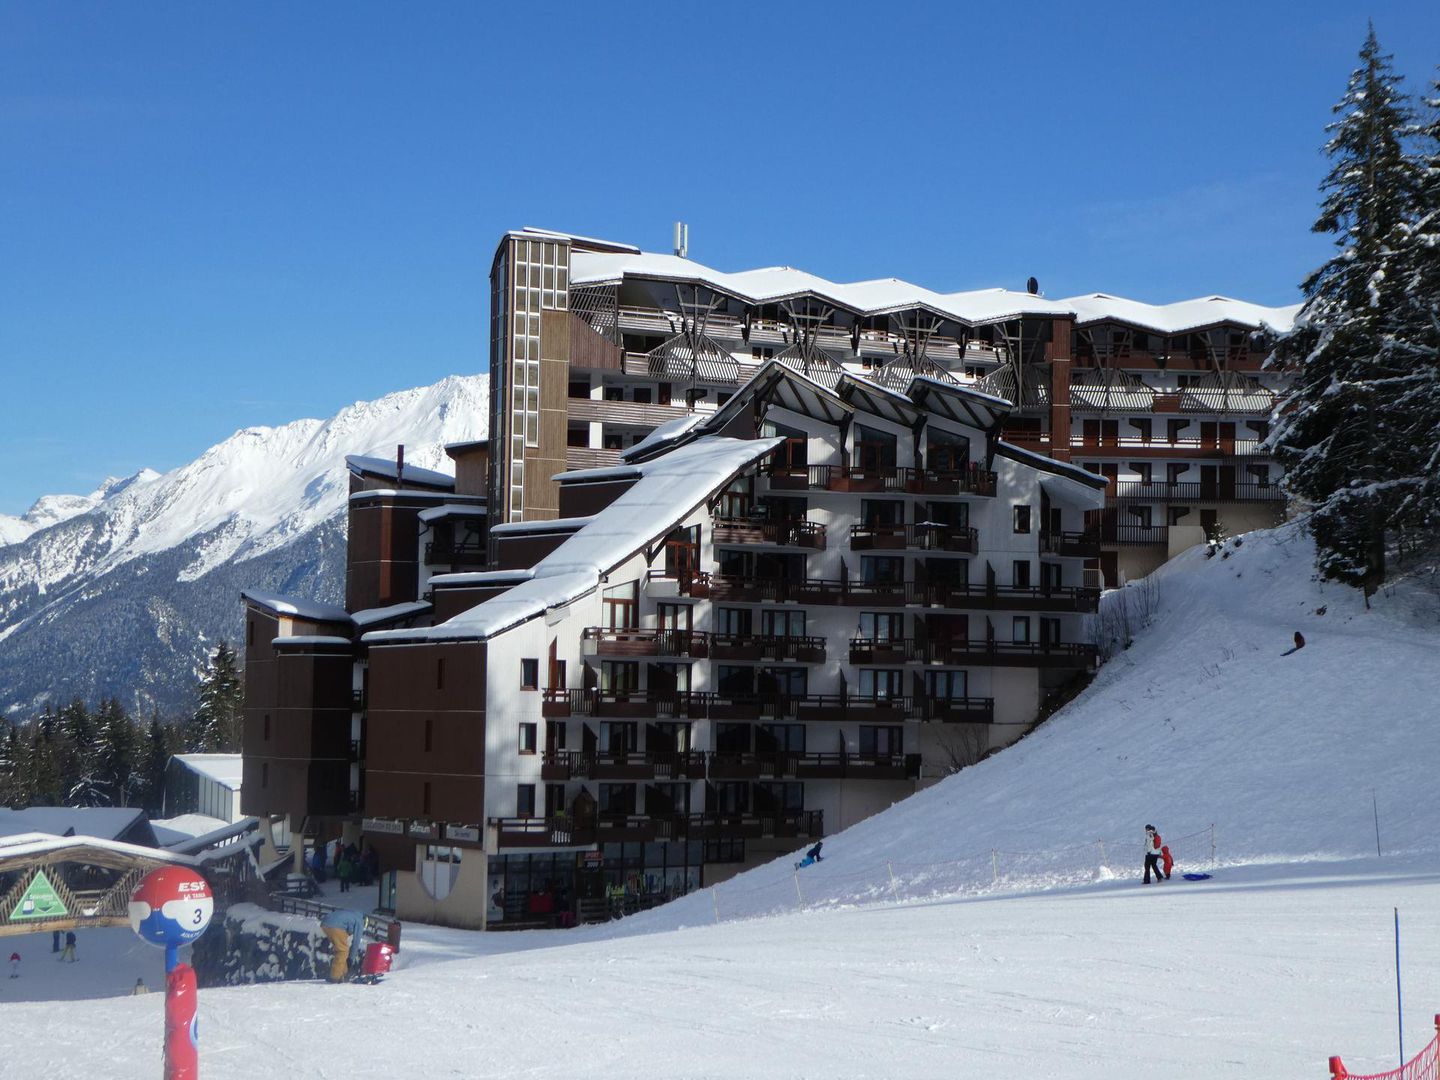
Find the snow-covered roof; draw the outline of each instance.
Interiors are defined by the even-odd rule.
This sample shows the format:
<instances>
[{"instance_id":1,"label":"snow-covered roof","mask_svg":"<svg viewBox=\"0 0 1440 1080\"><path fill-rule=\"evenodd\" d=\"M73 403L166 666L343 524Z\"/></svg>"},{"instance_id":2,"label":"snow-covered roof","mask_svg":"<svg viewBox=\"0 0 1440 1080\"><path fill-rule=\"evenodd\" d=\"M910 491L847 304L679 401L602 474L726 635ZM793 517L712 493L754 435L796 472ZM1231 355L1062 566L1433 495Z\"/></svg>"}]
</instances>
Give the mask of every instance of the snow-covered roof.
<instances>
[{"instance_id":1,"label":"snow-covered roof","mask_svg":"<svg viewBox=\"0 0 1440 1080\"><path fill-rule=\"evenodd\" d=\"M648 455L656 451L661 446L678 440L705 421L707 415L696 412L665 422L654 429L641 440L630 447L620 452L621 459L628 462Z\"/></svg>"},{"instance_id":2,"label":"snow-covered roof","mask_svg":"<svg viewBox=\"0 0 1440 1080\"><path fill-rule=\"evenodd\" d=\"M508 234L524 238L544 238L569 240L573 243L601 246L618 250L638 253L640 249L632 245L585 236L564 231L560 231L531 226L525 226L520 230Z\"/></svg>"},{"instance_id":3,"label":"snow-covered roof","mask_svg":"<svg viewBox=\"0 0 1440 1080\"><path fill-rule=\"evenodd\" d=\"M0 862L7 862L44 854L76 849L96 849L127 856L163 862L170 862L193 866L199 865L199 861L192 857L149 847L87 835L62 836L36 832L0 836Z\"/></svg>"},{"instance_id":4,"label":"snow-covered roof","mask_svg":"<svg viewBox=\"0 0 1440 1080\"><path fill-rule=\"evenodd\" d=\"M276 637L271 640L272 646L277 647L328 646L349 646L353 643L349 638L340 636L320 635L289 635Z\"/></svg>"},{"instance_id":5,"label":"snow-covered roof","mask_svg":"<svg viewBox=\"0 0 1440 1080\"><path fill-rule=\"evenodd\" d=\"M0 807L0 836L11 836L30 834L44 834L52 837L63 836L68 832L78 835L111 839L124 835L146 820L145 811L135 808L52 807L40 806L15 810Z\"/></svg>"},{"instance_id":6,"label":"snow-covered roof","mask_svg":"<svg viewBox=\"0 0 1440 1080\"><path fill-rule=\"evenodd\" d=\"M427 613L433 605L425 601L411 601L379 608L365 609L353 613L351 617L357 627L364 628Z\"/></svg>"},{"instance_id":7,"label":"snow-covered roof","mask_svg":"<svg viewBox=\"0 0 1440 1080\"><path fill-rule=\"evenodd\" d=\"M971 325L997 322L1022 316L1075 316L1080 323L1114 318L1167 335L1220 322L1234 323L1257 329L1264 326L1280 331L1289 330L1299 306L1267 307L1217 296L1163 305L1153 305L1099 293L1055 301L1026 292L999 288L941 293L894 278L838 283L791 267L773 267L732 273L719 271L686 258L638 251L619 253L573 252L571 260L571 285L617 283L626 278L698 283L751 304L769 303L805 295L815 295L857 314L876 315L922 307Z\"/></svg>"},{"instance_id":8,"label":"snow-covered roof","mask_svg":"<svg viewBox=\"0 0 1440 1080\"><path fill-rule=\"evenodd\" d=\"M423 523L427 524L434 521L455 518L483 518L488 516L488 508L483 504L467 504L445 503L438 506L428 508L419 512L418 519Z\"/></svg>"},{"instance_id":9,"label":"snow-covered roof","mask_svg":"<svg viewBox=\"0 0 1440 1080\"><path fill-rule=\"evenodd\" d=\"M431 487L453 489L456 479L451 475L407 464L403 467L403 477L400 476L400 471L396 461L384 458L361 455L347 455L345 461L351 471L391 479L398 479L399 483L412 482Z\"/></svg>"},{"instance_id":10,"label":"snow-covered roof","mask_svg":"<svg viewBox=\"0 0 1440 1080\"><path fill-rule=\"evenodd\" d=\"M564 518L505 523L494 526L490 531L492 536L501 537L562 532L574 532L589 524L594 520L593 516Z\"/></svg>"},{"instance_id":11,"label":"snow-covered roof","mask_svg":"<svg viewBox=\"0 0 1440 1080\"><path fill-rule=\"evenodd\" d=\"M189 770L218 783L232 790L241 790L243 754L235 753L192 753L174 755L172 760L180 762ZM348 643L345 639L337 639L343 642Z\"/></svg>"},{"instance_id":12,"label":"snow-covered roof","mask_svg":"<svg viewBox=\"0 0 1440 1080\"><path fill-rule=\"evenodd\" d=\"M319 602L303 598L292 597L258 590L248 589L240 591L242 598L274 613L313 621L350 623L350 615L343 607Z\"/></svg>"},{"instance_id":13,"label":"snow-covered roof","mask_svg":"<svg viewBox=\"0 0 1440 1080\"><path fill-rule=\"evenodd\" d=\"M530 580L534 575L533 570L526 568L496 571L460 572L434 575L428 579L431 586L507 586Z\"/></svg>"},{"instance_id":14,"label":"snow-covered roof","mask_svg":"<svg viewBox=\"0 0 1440 1080\"><path fill-rule=\"evenodd\" d=\"M533 577L435 627L366 633L365 642L379 645L389 641L486 639L557 606L568 604L596 588L603 576L650 542L680 524L710 494L784 441L778 438L751 440L705 437L635 467L641 478L573 535L532 568Z\"/></svg>"},{"instance_id":15,"label":"snow-covered roof","mask_svg":"<svg viewBox=\"0 0 1440 1080\"><path fill-rule=\"evenodd\" d=\"M167 847L194 839L227 827L229 823L219 818L196 813L179 815L173 818L152 820L151 824L161 845Z\"/></svg>"},{"instance_id":16,"label":"snow-covered roof","mask_svg":"<svg viewBox=\"0 0 1440 1080\"><path fill-rule=\"evenodd\" d=\"M1079 466L1048 457L1000 440L996 445L997 454L1040 471L1054 474L1080 483L1091 489L1103 489L1108 483L1107 478L1084 469Z\"/></svg>"},{"instance_id":17,"label":"snow-covered roof","mask_svg":"<svg viewBox=\"0 0 1440 1080\"><path fill-rule=\"evenodd\" d=\"M1291 328L1301 305L1266 307L1217 295L1186 300L1164 305L1155 305L1100 293L1068 298L1060 302L1076 311L1077 326L1102 321L1120 321L1162 334L1175 334L1221 323L1237 324L1257 329L1267 327L1278 332L1286 332Z\"/></svg>"}]
</instances>

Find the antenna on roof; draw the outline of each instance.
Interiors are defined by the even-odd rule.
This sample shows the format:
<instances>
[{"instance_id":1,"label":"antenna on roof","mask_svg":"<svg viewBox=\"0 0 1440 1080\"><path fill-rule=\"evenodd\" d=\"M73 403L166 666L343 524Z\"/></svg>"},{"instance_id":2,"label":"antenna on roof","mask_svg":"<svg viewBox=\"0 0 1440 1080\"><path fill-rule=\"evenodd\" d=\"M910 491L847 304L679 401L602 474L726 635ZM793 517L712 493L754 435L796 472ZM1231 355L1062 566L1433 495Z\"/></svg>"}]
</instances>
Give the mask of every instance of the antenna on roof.
<instances>
[{"instance_id":1,"label":"antenna on roof","mask_svg":"<svg viewBox=\"0 0 1440 1080\"><path fill-rule=\"evenodd\" d=\"M1039 284L1037 279L1033 275L1027 279L1026 288L1027 292L1031 295L1038 295L1039 291Z\"/></svg>"},{"instance_id":2,"label":"antenna on roof","mask_svg":"<svg viewBox=\"0 0 1440 1080\"><path fill-rule=\"evenodd\" d=\"M683 258L687 257L688 247L688 225L678 221L674 224L673 239L673 248L675 256Z\"/></svg>"}]
</instances>

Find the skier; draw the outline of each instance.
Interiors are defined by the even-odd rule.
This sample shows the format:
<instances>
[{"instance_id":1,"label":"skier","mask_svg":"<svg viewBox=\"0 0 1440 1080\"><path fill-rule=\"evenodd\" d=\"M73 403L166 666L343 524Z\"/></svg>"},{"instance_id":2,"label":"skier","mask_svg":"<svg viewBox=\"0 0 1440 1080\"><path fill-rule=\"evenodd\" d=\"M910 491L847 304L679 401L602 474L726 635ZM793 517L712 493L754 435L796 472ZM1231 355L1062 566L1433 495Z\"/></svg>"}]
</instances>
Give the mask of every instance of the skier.
<instances>
[{"instance_id":1,"label":"skier","mask_svg":"<svg viewBox=\"0 0 1440 1080\"><path fill-rule=\"evenodd\" d=\"M67 931L65 937L65 945L59 958L60 961L74 963L77 959L75 950L77 940L74 931Z\"/></svg>"},{"instance_id":2,"label":"skier","mask_svg":"<svg viewBox=\"0 0 1440 1080\"><path fill-rule=\"evenodd\" d=\"M1151 871L1154 870L1157 884L1165 879L1165 875L1160 863L1162 856L1163 843L1161 837L1153 825L1146 824L1145 828L1144 867L1144 884L1151 884Z\"/></svg>"},{"instance_id":3,"label":"skier","mask_svg":"<svg viewBox=\"0 0 1440 1080\"><path fill-rule=\"evenodd\" d=\"M1284 656L1288 656L1301 649L1305 646L1305 640L1302 634L1297 630L1294 634L1294 646L1280 655Z\"/></svg>"},{"instance_id":4,"label":"skier","mask_svg":"<svg viewBox=\"0 0 1440 1080\"><path fill-rule=\"evenodd\" d=\"M361 937L364 927L364 913L353 910L337 909L327 913L321 920L322 931L332 944L333 954L328 981L338 983L345 981L350 966L358 963L361 957Z\"/></svg>"},{"instance_id":5,"label":"skier","mask_svg":"<svg viewBox=\"0 0 1440 1080\"><path fill-rule=\"evenodd\" d=\"M130 992L131 996L148 995L149 991L142 978L137 978L136 983Z\"/></svg>"},{"instance_id":6,"label":"skier","mask_svg":"<svg viewBox=\"0 0 1440 1080\"><path fill-rule=\"evenodd\" d=\"M9 958L12 970L9 978L15 979L19 977L19 969L21 958L19 952L12 952Z\"/></svg>"},{"instance_id":7,"label":"skier","mask_svg":"<svg viewBox=\"0 0 1440 1080\"><path fill-rule=\"evenodd\" d=\"M800 862L795 864L795 868L798 869L807 867L822 860L820 853L823 842L822 840L807 851L805 858Z\"/></svg>"}]
</instances>

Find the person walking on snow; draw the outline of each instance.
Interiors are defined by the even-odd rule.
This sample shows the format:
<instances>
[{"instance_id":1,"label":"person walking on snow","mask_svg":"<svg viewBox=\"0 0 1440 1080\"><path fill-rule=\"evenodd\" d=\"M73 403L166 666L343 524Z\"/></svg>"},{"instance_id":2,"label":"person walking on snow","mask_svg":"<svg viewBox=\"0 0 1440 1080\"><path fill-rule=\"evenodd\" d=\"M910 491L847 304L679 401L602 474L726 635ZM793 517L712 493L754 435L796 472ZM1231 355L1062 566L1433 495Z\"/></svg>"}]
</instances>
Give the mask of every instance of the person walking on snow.
<instances>
[{"instance_id":1,"label":"person walking on snow","mask_svg":"<svg viewBox=\"0 0 1440 1080\"><path fill-rule=\"evenodd\" d=\"M77 938L73 931L67 931L65 937L65 946L59 958L60 961L74 963L77 959L75 952Z\"/></svg>"},{"instance_id":2,"label":"person walking on snow","mask_svg":"<svg viewBox=\"0 0 1440 1080\"><path fill-rule=\"evenodd\" d=\"M15 979L19 977L19 969L21 958L19 952L12 952L9 958L12 970L9 978Z\"/></svg>"},{"instance_id":3,"label":"person walking on snow","mask_svg":"<svg viewBox=\"0 0 1440 1080\"><path fill-rule=\"evenodd\" d=\"M1151 884L1151 872L1153 868L1157 884L1166 878L1160 862L1162 857L1163 845L1161 837L1153 825L1146 824L1145 829L1144 866L1144 876L1143 883Z\"/></svg>"}]
</instances>

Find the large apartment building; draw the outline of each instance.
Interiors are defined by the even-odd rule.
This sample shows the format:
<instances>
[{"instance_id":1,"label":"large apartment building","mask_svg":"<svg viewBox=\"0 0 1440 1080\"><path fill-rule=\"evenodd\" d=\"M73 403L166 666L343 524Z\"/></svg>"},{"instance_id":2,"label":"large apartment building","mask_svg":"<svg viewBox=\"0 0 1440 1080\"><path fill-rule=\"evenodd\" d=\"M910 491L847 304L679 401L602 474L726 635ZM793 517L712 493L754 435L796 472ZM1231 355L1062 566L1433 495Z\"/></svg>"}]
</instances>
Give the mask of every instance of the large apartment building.
<instances>
[{"instance_id":1,"label":"large apartment building","mask_svg":"<svg viewBox=\"0 0 1440 1080\"><path fill-rule=\"evenodd\" d=\"M372 458L352 458L347 602L343 608L261 593L247 593L245 812L286 816L296 837L342 835L376 847L385 871L382 899L402 916L475 927L594 917L703 886L855 822L1019 735L1096 660L1088 622L1098 603L1105 547L1119 553L1130 513L1130 469L1165 452L1217 470L1238 454L1218 429L1198 435L1129 423L1123 434L1082 405L1091 374L1127 387L1130 420L1168 412L1160 394L1180 358L1153 345L1136 373L1095 359L1093 309L1005 290L944 296L891 280L839 286L787 268L724 275L682 258L528 229L503 238L493 270L491 440L451 447L455 477ZM1254 334L1284 317L1217 298L1208 334L1239 334L1247 352L1211 374L1237 396ZM1220 472L1190 503L1197 513L1228 508ZM1174 327L1194 317L1174 306L1146 316ZM1142 409L1136 383L1156 391Z\"/></svg>"},{"instance_id":2,"label":"large apartment building","mask_svg":"<svg viewBox=\"0 0 1440 1080\"><path fill-rule=\"evenodd\" d=\"M1052 301L1033 292L998 289L942 294L890 278L841 285L786 266L726 274L682 257L528 228L509 234L500 243L492 268L492 469L489 493L496 521L537 520L557 514L554 475L564 469L607 465L661 422L719 406L768 359L776 358L828 386L845 370L897 390L918 373L968 384L1015 403L1004 432L1007 441L1099 472L1108 482L1098 561L1108 583L1147 572L1175 553L1212 536L1273 524L1284 509L1277 468L1260 446L1285 375L1260 371L1273 334L1288 329L1298 307L1268 308L1218 296L1156 306L1098 293Z\"/></svg>"}]
</instances>

